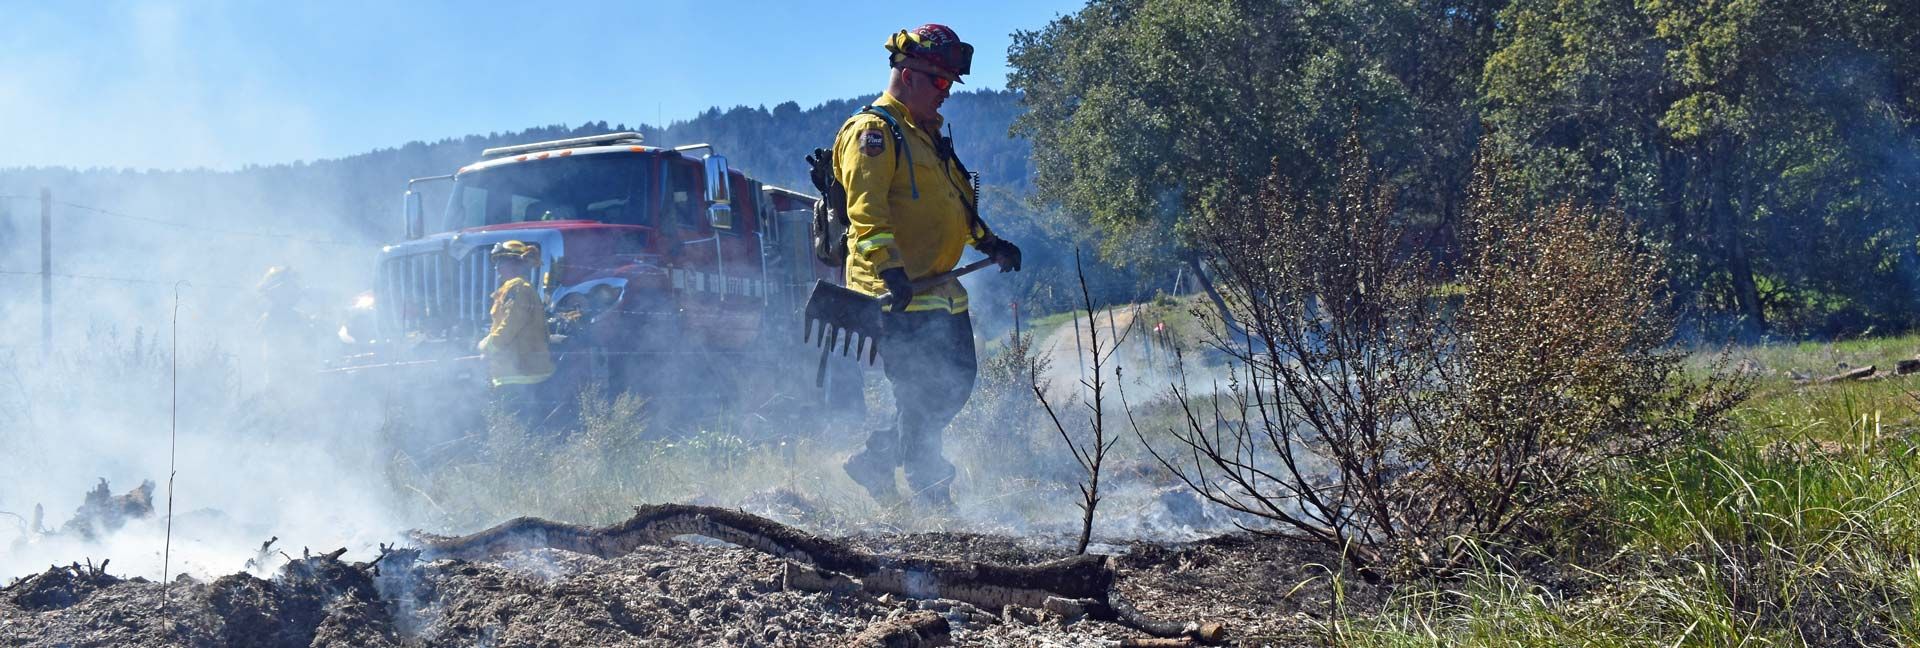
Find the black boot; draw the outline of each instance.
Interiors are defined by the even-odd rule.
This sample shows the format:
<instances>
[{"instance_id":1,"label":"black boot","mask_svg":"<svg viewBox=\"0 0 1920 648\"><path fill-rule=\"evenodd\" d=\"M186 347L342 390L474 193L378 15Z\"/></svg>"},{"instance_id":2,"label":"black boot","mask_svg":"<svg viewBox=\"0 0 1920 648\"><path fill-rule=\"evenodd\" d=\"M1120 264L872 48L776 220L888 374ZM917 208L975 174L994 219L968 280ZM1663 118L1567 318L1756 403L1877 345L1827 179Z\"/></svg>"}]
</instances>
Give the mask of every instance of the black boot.
<instances>
[{"instance_id":1,"label":"black boot","mask_svg":"<svg viewBox=\"0 0 1920 648\"><path fill-rule=\"evenodd\" d=\"M903 500L896 483L894 462L882 458L869 451L862 451L851 456L843 465L843 469L854 482L864 488L874 500L883 507L890 508L897 507Z\"/></svg>"}]
</instances>

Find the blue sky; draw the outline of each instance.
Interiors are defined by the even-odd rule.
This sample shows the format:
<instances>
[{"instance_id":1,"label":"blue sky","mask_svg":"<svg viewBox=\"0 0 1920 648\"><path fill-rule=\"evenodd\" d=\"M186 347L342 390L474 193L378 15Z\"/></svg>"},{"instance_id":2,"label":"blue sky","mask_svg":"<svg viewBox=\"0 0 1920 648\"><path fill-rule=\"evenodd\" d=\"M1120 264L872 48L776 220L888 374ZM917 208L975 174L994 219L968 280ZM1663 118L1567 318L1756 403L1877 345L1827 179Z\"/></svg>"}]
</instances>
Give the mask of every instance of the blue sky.
<instances>
[{"instance_id":1,"label":"blue sky","mask_svg":"<svg viewBox=\"0 0 1920 648\"><path fill-rule=\"evenodd\" d=\"M570 3L398 2L0 2L0 166L220 168L335 157L403 143L549 124L594 121L649 123L687 118L710 106L768 105L792 99L807 107L829 99L874 94L885 84L883 41L889 32L927 22L947 23L978 49L968 88L1004 88L1006 50L1016 29L1035 29L1083 4L1073 0L850 4L757 0Z\"/></svg>"}]
</instances>

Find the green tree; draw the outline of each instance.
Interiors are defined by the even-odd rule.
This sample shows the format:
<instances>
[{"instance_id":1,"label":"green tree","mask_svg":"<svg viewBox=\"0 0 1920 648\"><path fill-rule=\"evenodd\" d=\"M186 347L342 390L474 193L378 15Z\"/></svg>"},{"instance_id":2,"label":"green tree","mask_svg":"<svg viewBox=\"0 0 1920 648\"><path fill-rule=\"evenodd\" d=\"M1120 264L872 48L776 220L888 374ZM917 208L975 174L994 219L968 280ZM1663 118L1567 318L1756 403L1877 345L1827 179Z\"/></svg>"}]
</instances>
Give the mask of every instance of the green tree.
<instances>
[{"instance_id":1,"label":"green tree","mask_svg":"<svg viewBox=\"0 0 1920 648\"><path fill-rule=\"evenodd\" d=\"M1519 0L1500 16L1506 35L1486 66L1484 93L1494 144L1522 163L1518 172L1541 197L1572 196L1587 202L1615 202L1672 248L1674 283L1684 306L1710 319L1721 313L1737 316L1741 333L1835 333L1877 325L1908 329L1914 325L1916 177L1916 22L1911 4L1837 0L1807 3L1778 0Z\"/></svg>"},{"instance_id":2,"label":"green tree","mask_svg":"<svg viewBox=\"0 0 1920 648\"><path fill-rule=\"evenodd\" d=\"M1100 237L1103 257L1135 265L1192 259L1192 224L1206 214L1252 195L1269 172L1276 172L1304 193L1324 192L1334 184L1336 152L1349 131L1369 143L1368 153L1403 190L1403 219L1427 223L1424 233L1443 232L1459 210L1478 132L1475 92L1481 60L1493 50L1494 18L1504 1L1274 2L1251 0L1100 0L1039 30L1016 33L1009 86L1021 92L1029 111L1015 121L1015 131L1033 140L1037 195L1086 220Z\"/></svg>"}]
</instances>

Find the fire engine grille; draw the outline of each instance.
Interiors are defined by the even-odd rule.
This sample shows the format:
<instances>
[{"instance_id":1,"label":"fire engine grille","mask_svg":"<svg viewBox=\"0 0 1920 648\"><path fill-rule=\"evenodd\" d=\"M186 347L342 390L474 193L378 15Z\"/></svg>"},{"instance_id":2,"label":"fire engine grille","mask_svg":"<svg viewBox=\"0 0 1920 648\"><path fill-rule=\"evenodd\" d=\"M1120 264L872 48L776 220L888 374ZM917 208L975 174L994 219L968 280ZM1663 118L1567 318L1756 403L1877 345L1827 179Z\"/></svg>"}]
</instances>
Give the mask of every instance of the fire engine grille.
<instances>
[{"instance_id":1,"label":"fire engine grille","mask_svg":"<svg viewBox=\"0 0 1920 648\"><path fill-rule=\"evenodd\" d=\"M382 263L378 271L376 303L381 315L382 336L390 340L409 337L477 339L487 329L489 322L490 295L494 287L494 267L483 249L457 259L442 251L392 257Z\"/></svg>"}]
</instances>

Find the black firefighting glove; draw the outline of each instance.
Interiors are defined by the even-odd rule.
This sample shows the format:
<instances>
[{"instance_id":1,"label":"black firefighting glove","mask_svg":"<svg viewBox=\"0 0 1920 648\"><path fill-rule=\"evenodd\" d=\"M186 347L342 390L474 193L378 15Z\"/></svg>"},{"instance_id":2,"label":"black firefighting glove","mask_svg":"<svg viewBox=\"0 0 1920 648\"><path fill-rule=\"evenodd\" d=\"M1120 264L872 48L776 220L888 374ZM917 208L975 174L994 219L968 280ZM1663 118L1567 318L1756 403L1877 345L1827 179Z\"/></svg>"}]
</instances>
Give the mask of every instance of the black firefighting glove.
<instances>
[{"instance_id":1,"label":"black firefighting glove","mask_svg":"<svg viewBox=\"0 0 1920 648\"><path fill-rule=\"evenodd\" d=\"M914 296L914 290L912 284L903 268L892 268L880 272L879 276L886 286L890 294L890 305L893 312L904 312Z\"/></svg>"},{"instance_id":2,"label":"black firefighting glove","mask_svg":"<svg viewBox=\"0 0 1920 648\"><path fill-rule=\"evenodd\" d=\"M1001 272L1021 270L1021 252L1018 246L996 236L990 236L975 245L975 249L993 259L999 267Z\"/></svg>"}]
</instances>

